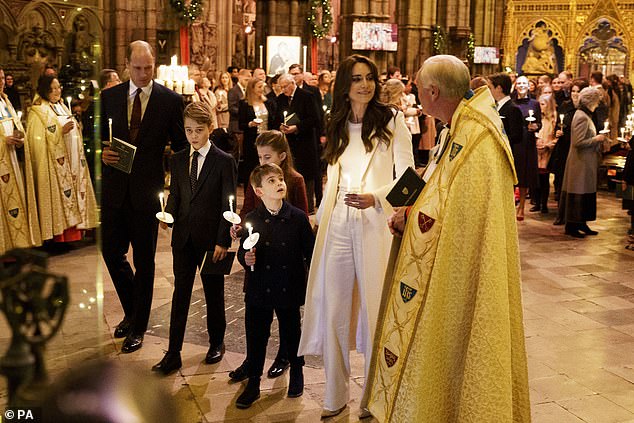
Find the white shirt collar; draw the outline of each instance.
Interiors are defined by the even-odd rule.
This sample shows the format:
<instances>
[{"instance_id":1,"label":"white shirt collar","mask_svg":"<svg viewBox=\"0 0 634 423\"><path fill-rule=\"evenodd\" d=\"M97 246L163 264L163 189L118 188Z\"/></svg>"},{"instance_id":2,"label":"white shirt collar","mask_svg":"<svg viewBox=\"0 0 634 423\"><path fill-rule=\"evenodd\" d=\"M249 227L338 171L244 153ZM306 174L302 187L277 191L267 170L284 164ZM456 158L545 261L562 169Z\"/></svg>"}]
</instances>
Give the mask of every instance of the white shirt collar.
<instances>
[{"instance_id":1,"label":"white shirt collar","mask_svg":"<svg viewBox=\"0 0 634 423\"><path fill-rule=\"evenodd\" d=\"M510 96L507 95L497 102L497 110L499 111L506 102L510 101Z\"/></svg>"},{"instance_id":2,"label":"white shirt collar","mask_svg":"<svg viewBox=\"0 0 634 423\"><path fill-rule=\"evenodd\" d=\"M211 144L208 140L207 142L204 146L197 150L202 157L205 158L209 152L211 147ZM190 144L190 154L189 152L190 158L196 150Z\"/></svg>"},{"instance_id":3,"label":"white shirt collar","mask_svg":"<svg viewBox=\"0 0 634 423\"><path fill-rule=\"evenodd\" d=\"M149 97L152 91L153 81L152 81L146 86L141 88L143 93L148 97ZM129 88L129 96L133 96L135 95L138 88L130 79L129 83L130 87Z\"/></svg>"}]
</instances>

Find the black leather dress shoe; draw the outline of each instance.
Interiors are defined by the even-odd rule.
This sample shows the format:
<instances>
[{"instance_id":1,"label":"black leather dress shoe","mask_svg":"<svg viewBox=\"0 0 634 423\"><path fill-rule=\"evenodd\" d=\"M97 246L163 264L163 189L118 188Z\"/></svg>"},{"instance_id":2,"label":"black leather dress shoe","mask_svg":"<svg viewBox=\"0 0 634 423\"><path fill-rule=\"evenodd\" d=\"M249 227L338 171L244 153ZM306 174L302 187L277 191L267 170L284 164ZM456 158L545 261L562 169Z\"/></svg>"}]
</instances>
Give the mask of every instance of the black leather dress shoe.
<instances>
[{"instance_id":1,"label":"black leather dress shoe","mask_svg":"<svg viewBox=\"0 0 634 423\"><path fill-rule=\"evenodd\" d=\"M289 383L287 395L290 398L296 398L302 396L304 388L303 368L300 366L291 368L290 373Z\"/></svg>"},{"instance_id":2,"label":"black leather dress shoe","mask_svg":"<svg viewBox=\"0 0 634 423\"><path fill-rule=\"evenodd\" d=\"M540 211L540 207L539 205L535 205L528 210L531 212L535 212Z\"/></svg>"},{"instance_id":3,"label":"black leather dress shoe","mask_svg":"<svg viewBox=\"0 0 634 423\"><path fill-rule=\"evenodd\" d=\"M256 378L250 378L245 389L236 401L236 407L240 409L245 409L250 407L256 400L260 398L260 378L258 377Z\"/></svg>"},{"instance_id":4,"label":"black leather dress shoe","mask_svg":"<svg viewBox=\"0 0 634 423\"><path fill-rule=\"evenodd\" d=\"M207 353L205 359L205 363L210 364L214 364L220 362L224 356L225 350L224 344L221 345L216 347L210 347L210 348Z\"/></svg>"},{"instance_id":5,"label":"black leather dress shoe","mask_svg":"<svg viewBox=\"0 0 634 423\"><path fill-rule=\"evenodd\" d=\"M117 338L124 338L128 336L130 329L131 326L129 321L128 320L124 318L116 327L114 331L114 337Z\"/></svg>"},{"instance_id":6,"label":"black leather dress shoe","mask_svg":"<svg viewBox=\"0 0 634 423\"><path fill-rule=\"evenodd\" d=\"M152 371L160 373L164 375L168 375L181 368L182 364L181 357L179 352L170 352L168 351L160 362L152 367Z\"/></svg>"},{"instance_id":7,"label":"black leather dress shoe","mask_svg":"<svg viewBox=\"0 0 634 423\"><path fill-rule=\"evenodd\" d=\"M591 230L587 225L588 224L586 224L579 227L579 230L587 235L593 236L594 235L598 235L598 231Z\"/></svg>"},{"instance_id":8,"label":"black leather dress shoe","mask_svg":"<svg viewBox=\"0 0 634 423\"><path fill-rule=\"evenodd\" d=\"M553 223L553 225L557 226L564 225L565 222L561 218L557 218Z\"/></svg>"},{"instance_id":9,"label":"black leather dress shoe","mask_svg":"<svg viewBox=\"0 0 634 423\"><path fill-rule=\"evenodd\" d=\"M244 359L244 362L237 368L229 373L229 376L232 382L240 382L248 378L248 361Z\"/></svg>"},{"instance_id":10,"label":"black leather dress shoe","mask_svg":"<svg viewBox=\"0 0 634 423\"><path fill-rule=\"evenodd\" d=\"M124 341L122 345L121 351L124 353L130 353L135 351L141 348L143 343L143 335L139 335L129 334Z\"/></svg>"},{"instance_id":11,"label":"black leather dress shoe","mask_svg":"<svg viewBox=\"0 0 634 423\"><path fill-rule=\"evenodd\" d=\"M272 365L269 369L267 373L268 378L276 378L282 375L286 369L288 369L290 365L289 361L285 359L276 359Z\"/></svg>"},{"instance_id":12,"label":"black leather dress shoe","mask_svg":"<svg viewBox=\"0 0 634 423\"><path fill-rule=\"evenodd\" d=\"M577 229L566 229L565 232L565 234L576 238L585 238L585 235L582 233Z\"/></svg>"}]
</instances>

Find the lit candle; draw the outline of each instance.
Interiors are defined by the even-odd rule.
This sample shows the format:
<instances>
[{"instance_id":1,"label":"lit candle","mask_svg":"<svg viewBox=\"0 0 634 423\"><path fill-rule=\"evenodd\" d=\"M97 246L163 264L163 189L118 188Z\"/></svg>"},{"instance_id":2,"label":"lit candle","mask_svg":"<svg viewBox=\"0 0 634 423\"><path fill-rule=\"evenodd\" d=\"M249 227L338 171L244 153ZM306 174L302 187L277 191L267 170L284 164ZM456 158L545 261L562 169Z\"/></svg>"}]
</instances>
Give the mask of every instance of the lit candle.
<instances>
[{"instance_id":1,"label":"lit candle","mask_svg":"<svg viewBox=\"0 0 634 423\"><path fill-rule=\"evenodd\" d=\"M72 97L68 96L66 98L67 101L70 114L72 115L72 111L71 104Z\"/></svg>"},{"instance_id":2,"label":"lit candle","mask_svg":"<svg viewBox=\"0 0 634 423\"><path fill-rule=\"evenodd\" d=\"M161 207L161 211L164 218L165 216L165 207L164 198L164 194L162 191L160 194L159 192L159 196Z\"/></svg>"},{"instance_id":3,"label":"lit candle","mask_svg":"<svg viewBox=\"0 0 634 423\"><path fill-rule=\"evenodd\" d=\"M250 240L253 234L253 228L251 224L247 222L246 225L247 228L249 233L249 238ZM252 272L253 271L254 271L254 265L250 266ZM250 250L252 253L253 249L253 248L251 248Z\"/></svg>"},{"instance_id":4,"label":"lit candle","mask_svg":"<svg viewBox=\"0 0 634 423\"><path fill-rule=\"evenodd\" d=\"M621 134L621 138L625 138L625 128L623 127L620 128Z\"/></svg>"},{"instance_id":5,"label":"lit candle","mask_svg":"<svg viewBox=\"0 0 634 423\"><path fill-rule=\"evenodd\" d=\"M112 132L112 118L110 118L108 119L109 129L109 140L111 144L112 142L112 137L113 139Z\"/></svg>"},{"instance_id":6,"label":"lit candle","mask_svg":"<svg viewBox=\"0 0 634 423\"><path fill-rule=\"evenodd\" d=\"M327 106L325 105L323 105L322 108L324 112L325 113L327 109Z\"/></svg>"},{"instance_id":7,"label":"lit candle","mask_svg":"<svg viewBox=\"0 0 634 423\"><path fill-rule=\"evenodd\" d=\"M561 123L561 125L562 127L564 123L564 119L565 115L563 114L559 114L560 121Z\"/></svg>"},{"instance_id":8,"label":"lit candle","mask_svg":"<svg viewBox=\"0 0 634 423\"><path fill-rule=\"evenodd\" d=\"M263 45L259 45L259 67L262 68L263 68Z\"/></svg>"},{"instance_id":9,"label":"lit candle","mask_svg":"<svg viewBox=\"0 0 634 423\"><path fill-rule=\"evenodd\" d=\"M235 196L231 195L229 197L229 202L230 210L233 215L234 212L233 205L234 197Z\"/></svg>"},{"instance_id":10,"label":"lit candle","mask_svg":"<svg viewBox=\"0 0 634 423\"><path fill-rule=\"evenodd\" d=\"M283 122L285 126L287 122L287 116L288 112L286 110L284 111L283 112L284 120L285 121Z\"/></svg>"},{"instance_id":11,"label":"lit candle","mask_svg":"<svg viewBox=\"0 0 634 423\"><path fill-rule=\"evenodd\" d=\"M604 123L604 131L607 132L608 132L609 124L609 120L606 120Z\"/></svg>"},{"instance_id":12,"label":"lit candle","mask_svg":"<svg viewBox=\"0 0 634 423\"><path fill-rule=\"evenodd\" d=\"M307 71L307 46L304 45L303 48L303 65L304 71Z\"/></svg>"},{"instance_id":13,"label":"lit candle","mask_svg":"<svg viewBox=\"0 0 634 423\"><path fill-rule=\"evenodd\" d=\"M528 114L529 112L529 117L530 117L532 118L534 113L535 112L531 109L529 109Z\"/></svg>"}]
</instances>

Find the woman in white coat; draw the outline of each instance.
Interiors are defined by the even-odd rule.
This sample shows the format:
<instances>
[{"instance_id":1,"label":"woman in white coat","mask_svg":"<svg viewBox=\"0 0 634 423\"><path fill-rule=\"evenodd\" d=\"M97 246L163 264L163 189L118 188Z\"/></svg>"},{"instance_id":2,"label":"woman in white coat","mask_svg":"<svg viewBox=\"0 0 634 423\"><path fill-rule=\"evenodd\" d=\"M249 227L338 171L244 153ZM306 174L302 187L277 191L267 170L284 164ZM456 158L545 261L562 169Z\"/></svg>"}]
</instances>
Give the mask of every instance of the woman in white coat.
<instances>
[{"instance_id":1,"label":"woman in white coat","mask_svg":"<svg viewBox=\"0 0 634 423\"><path fill-rule=\"evenodd\" d=\"M393 210L385 198L394 182L394 175L400 177L407 167L414 166L410 134L401 113L379 101L380 91L377 66L369 59L359 55L353 55L344 60L338 69L334 86L333 102L327 125L327 141L324 153L328 166L327 173L328 179L323 200L317 213L318 229L317 238L310 269L299 355L323 355L326 376L326 389L322 417L330 417L341 413L348 403L350 370L349 350L356 331L356 348L365 355L365 372L366 376L371 357L373 339L392 237L385 223ZM364 416L366 400L364 392L360 405Z\"/></svg>"}]
</instances>

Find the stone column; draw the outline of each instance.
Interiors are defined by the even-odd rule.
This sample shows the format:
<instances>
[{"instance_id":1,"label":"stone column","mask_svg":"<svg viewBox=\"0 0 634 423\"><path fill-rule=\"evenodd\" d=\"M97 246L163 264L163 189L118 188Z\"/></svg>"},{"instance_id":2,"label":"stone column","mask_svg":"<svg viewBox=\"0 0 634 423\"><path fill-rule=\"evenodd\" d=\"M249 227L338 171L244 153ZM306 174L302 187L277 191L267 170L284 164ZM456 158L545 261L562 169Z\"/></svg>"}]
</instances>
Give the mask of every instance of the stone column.
<instances>
[{"instance_id":1,"label":"stone column","mask_svg":"<svg viewBox=\"0 0 634 423\"><path fill-rule=\"evenodd\" d=\"M354 53L358 53L366 55L376 62L380 72L387 68L388 63L396 63L396 58L394 54L382 51L352 51L352 27L354 21L377 22L390 23L389 4L387 0L351 0L351 1L341 1L341 11L339 31L339 57L343 59Z\"/></svg>"}]
</instances>

